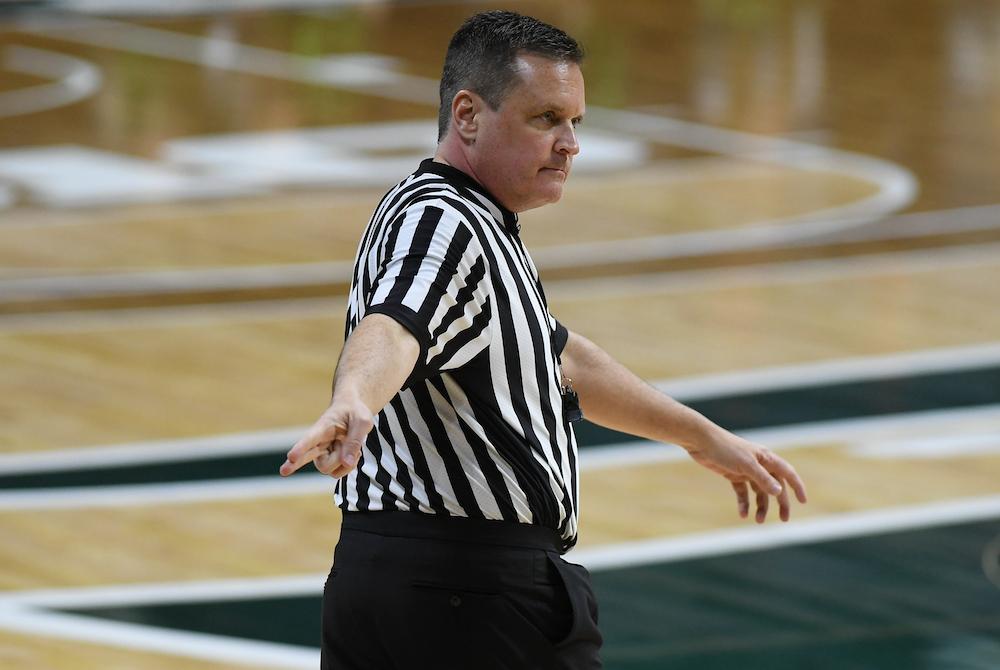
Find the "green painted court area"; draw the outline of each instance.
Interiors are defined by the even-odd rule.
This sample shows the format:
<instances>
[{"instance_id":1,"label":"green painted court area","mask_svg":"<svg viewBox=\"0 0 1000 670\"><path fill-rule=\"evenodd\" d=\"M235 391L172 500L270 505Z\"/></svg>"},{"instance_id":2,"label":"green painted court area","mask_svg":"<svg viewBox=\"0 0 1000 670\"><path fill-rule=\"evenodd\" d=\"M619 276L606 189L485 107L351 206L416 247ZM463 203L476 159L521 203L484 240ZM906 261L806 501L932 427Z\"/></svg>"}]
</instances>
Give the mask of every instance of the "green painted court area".
<instances>
[{"instance_id":1,"label":"green painted court area","mask_svg":"<svg viewBox=\"0 0 1000 670\"><path fill-rule=\"evenodd\" d=\"M1000 573L997 553L1000 521L928 529L600 573L596 578L607 641L605 659L609 669L687 668L705 670L736 668L793 668L943 670L1000 668L1000 587L986 575Z\"/></svg>"},{"instance_id":2,"label":"green painted court area","mask_svg":"<svg viewBox=\"0 0 1000 670\"><path fill-rule=\"evenodd\" d=\"M692 560L599 571L594 574L606 643L603 654L608 670L699 669L790 669L995 670L1000 668L1000 518L987 522L967 523ZM313 647L318 645L319 594L311 597L276 597L107 609L77 609L75 613L148 625Z\"/></svg>"}]
</instances>

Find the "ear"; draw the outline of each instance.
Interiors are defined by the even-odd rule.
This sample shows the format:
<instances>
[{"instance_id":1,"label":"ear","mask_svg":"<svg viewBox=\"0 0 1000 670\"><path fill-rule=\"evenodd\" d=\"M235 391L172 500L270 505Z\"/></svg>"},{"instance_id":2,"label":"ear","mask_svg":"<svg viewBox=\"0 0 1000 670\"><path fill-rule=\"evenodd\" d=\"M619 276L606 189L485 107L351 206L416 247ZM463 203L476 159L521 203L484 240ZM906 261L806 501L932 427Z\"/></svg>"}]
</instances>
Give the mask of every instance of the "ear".
<instances>
[{"instance_id":1,"label":"ear","mask_svg":"<svg viewBox=\"0 0 1000 670\"><path fill-rule=\"evenodd\" d=\"M471 143L475 141L478 130L479 115L484 103L480 97L473 92L463 89L458 92L453 99L451 109L453 126L458 135L467 143Z\"/></svg>"}]
</instances>

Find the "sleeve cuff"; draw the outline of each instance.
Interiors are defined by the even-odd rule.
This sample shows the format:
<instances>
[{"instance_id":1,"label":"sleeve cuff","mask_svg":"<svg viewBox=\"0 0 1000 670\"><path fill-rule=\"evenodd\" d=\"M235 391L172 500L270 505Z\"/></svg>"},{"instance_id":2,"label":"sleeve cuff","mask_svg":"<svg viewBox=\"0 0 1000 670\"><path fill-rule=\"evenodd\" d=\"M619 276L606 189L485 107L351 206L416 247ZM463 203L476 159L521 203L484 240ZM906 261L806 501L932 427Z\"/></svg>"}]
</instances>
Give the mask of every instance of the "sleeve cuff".
<instances>
[{"instance_id":1,"label":"sleeve cuff","mask_svg":"<svg viewBox=\"0 0 1000 670\"><path fill-rule=\"evenodd\" d=\"M552 337L552 342L556 356L561 356L567 342L569 334L568 329L555 319L556 327Z\"/></svg>"},{"instance_id":2,"label":"sleeve cuff","mask_svg":"<svg viewBox=\"0 0 1000 670\"><path fill-rule=\"evenodd\" d=\"M393 319L411 333L418 343L420 349L420 353L412 371L403 386L405 388L415 381L422 379L426 376L426 363L429 347L429 335L426 328L415 311L403 305L383 303L367 309L365 316L373 314L382 314Z\"/></svg>"}]
</instances>

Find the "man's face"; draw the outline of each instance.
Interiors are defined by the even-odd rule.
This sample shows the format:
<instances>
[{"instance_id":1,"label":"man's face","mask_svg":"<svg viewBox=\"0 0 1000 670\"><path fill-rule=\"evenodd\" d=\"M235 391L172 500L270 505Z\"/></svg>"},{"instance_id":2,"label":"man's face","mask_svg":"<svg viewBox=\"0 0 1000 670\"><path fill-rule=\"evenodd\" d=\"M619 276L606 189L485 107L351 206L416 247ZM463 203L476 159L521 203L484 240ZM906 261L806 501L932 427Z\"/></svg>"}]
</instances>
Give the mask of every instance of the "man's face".
<instances>
[{"instance_id":1,"label":"man's face","mask_svg":"<svg viewBox=\"0 0 1000 670\"><path fill-rule=\"evenodd\" d=\"M495 112L485 104L480 114L478 130L470 156L475 175L482 184L510 210L520 212L559 200L574 157L579 151L575 128L584 115L584 81L579 66L573 63L553 61L540 56L522 55L515 60L521 77Z\"/></svg>"}]
</instances>

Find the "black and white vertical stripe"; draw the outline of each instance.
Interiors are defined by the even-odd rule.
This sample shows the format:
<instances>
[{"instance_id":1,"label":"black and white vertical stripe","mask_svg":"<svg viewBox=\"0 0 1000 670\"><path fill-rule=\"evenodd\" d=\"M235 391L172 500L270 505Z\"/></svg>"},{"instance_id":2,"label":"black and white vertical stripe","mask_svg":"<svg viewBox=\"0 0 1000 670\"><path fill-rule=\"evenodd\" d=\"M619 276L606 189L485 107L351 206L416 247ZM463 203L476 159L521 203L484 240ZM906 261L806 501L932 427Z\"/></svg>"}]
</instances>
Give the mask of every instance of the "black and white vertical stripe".
<instances>
[{"instance_id":1,"label":"black and white vertical stripe","mask_svg":"<svg viewBox=\"0 0 1000 670\"><path fill-rule=\"evenodd\" d=\"M576 441L563 413L558 360L567 332L549 313L535 267L517 235L516 216L499 205L473 180L452 167L426 160L420 169L387 193L378 206L360 242L349 300L345 336L349 335L366 314L387 314L406 327L420 343L419 361L403 388L378 415L357 469L337 483L337 505L348 511L401 510L538 524L559 530L568 547L575 542L577 531L578 468Z\"/></svg>"}]
</instances>

